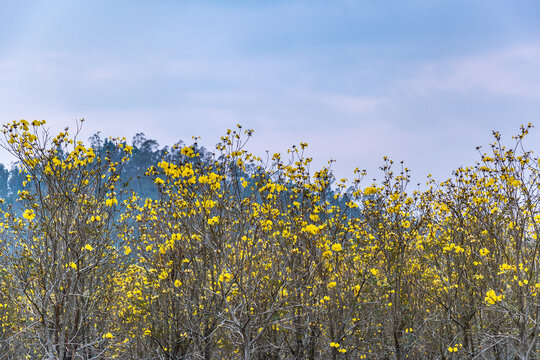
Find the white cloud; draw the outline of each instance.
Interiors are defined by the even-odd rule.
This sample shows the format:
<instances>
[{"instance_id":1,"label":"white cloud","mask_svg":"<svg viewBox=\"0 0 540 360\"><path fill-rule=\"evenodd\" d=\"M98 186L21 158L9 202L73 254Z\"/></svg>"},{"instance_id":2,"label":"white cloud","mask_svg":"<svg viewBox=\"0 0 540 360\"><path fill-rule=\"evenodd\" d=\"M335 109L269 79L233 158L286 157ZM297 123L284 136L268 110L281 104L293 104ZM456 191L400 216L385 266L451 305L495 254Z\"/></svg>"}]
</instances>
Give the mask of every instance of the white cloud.
<instances>
[{"instance_id":1,"label":"white cloud","mask_svg":"<svg viewBox=\"0 0 540 360\"><path fill-rule=\"evenodd\" d=\"M454 90L463 92L483 90L496 94L516 96L528 98L535 98L540 97L540 42L523 46L513 47L474 56L469 56L426 64L421 68L420 73L406 84L411 90L422 93L437 89L444 90Z\"/></svg>"}]
</instances>

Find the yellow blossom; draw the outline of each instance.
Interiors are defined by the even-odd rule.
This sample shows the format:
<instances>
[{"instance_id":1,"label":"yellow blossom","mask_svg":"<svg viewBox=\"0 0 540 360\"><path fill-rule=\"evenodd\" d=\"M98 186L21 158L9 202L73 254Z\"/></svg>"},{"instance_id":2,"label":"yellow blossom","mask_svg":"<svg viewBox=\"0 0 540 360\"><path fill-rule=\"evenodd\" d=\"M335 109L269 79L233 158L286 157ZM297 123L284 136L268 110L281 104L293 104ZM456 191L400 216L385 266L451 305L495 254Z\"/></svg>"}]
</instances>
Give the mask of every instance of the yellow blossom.
<instances>
[{"instance_id":1,"label":"yellow blossom","mask_svg":"<svg viewBox=\"0 0 540 360\"><path fill-rule=\"evenodd\" d=\"M302 229L302 231L307 232L313 235L317 234L319 232L319 228L316 226L312 224L310 224L308 225Z\"/></svg>"},{"instance_id":2,"label":"yellow blossom","mask_svg":"<svg viewBox=\"0 0 540 360\"><path fill-rule=\"evenodd\" d=\"M26 209L23 213L23 217L26 219L30 221L34 219L36 215L35 214L34 210L30 209Z\"/></svg>"},{"instance_id":3,"label":"yellow blossom","mask_svg":"<svg viewBox=\"0 0 540 360\"><path fill-rule=\"evenodd\" d=\"M367 187L364 191L364 195L368 196L369 195L375 194L377 192L377 188L375 187Z\"/></svg>"},{"instance_id":4,"label":"yellow blossom","mask_svg":"<svg viewBox=\"0 0 540 360\"><path fill-rule=\"evenodd\" d=\"M338 252L342 250L342 248L341 244L335 243L337 244L333 244L331 248L333 251Z\"/></svg>"},{"instance_id":5,"label":"yellow blossom","mask_svg":"<svg viewBox=\"0 0 540 360\"><path fill-rule=\"evenodd\" d=\"M496 295L495 291L491 289L486 293L485 301L489 304L492 305L502 300L503 299L503 295Z\"/></svg>"}]
</instances>

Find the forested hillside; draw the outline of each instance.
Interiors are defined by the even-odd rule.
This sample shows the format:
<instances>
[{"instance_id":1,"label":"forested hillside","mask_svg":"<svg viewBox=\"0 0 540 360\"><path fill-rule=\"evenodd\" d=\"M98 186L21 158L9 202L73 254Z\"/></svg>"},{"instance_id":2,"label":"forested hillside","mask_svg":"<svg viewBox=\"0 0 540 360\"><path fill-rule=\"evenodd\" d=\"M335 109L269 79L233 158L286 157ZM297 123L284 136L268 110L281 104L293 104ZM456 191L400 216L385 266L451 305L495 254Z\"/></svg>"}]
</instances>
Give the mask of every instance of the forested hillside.
<instances>
[{"instance_id":1,"label":"forested hillside","mask_svg":"<svg viewBox=\"0 0 540 360\"><path fill-rule=\"evenodd\" d=\"M244 149L253 132L240 127L226 132L212 151L179 142L168 149L138 133L130 145L123 139L92 137L88 143L77 141L75 133L49 134L44 122L21 120L4 125L2 146L19 160L15 169L0 168L0 190L3 196L0 251L0 359L408 359L537 359L540 331L540 270L538 263L540 223L540 166L537 157L521 145L531 126L522 127L517 137L503 142L497 132L488 151L480 149L478 163L456 170L450 179L440 183L430 178L426 191L409 189L409 170L385 158L381 166L381 183L367 182L361 170L351 182L335 179L330 168L310 170L311 159L303 154L308 144L300 143L285 154L262 160Z\"/></svg>"},{"instance_id":2,"label":"forested hillside","mask_svg":"<svg viewBox=\"0 0 540 360\"><path fill-rule=\"evenodd\" d=\"M158 198L158 191L151 178L144 176L147 169L151 166L156 164L164 157L171 158L178 157L178 151L172 150L167 146L160 148L157 140L147 139L143 133L137 133L133 138L130 143L123 139L119 143L132 146L132 153L123 165L123 169L120 175L123 182L128 183L130 189L146 197ZM17 193L23 189L23 182L25 177L20 174L20 170L22 167L20 162L15 162L9 165L0 164L0 197L14 204L17 197ZM117 157L121 155L118 144L107 138L103 138L98 134L94 134L86 143L99 155L106 156L107 152L113 157ZM198 148L198 152L202 154L206 154L206 149L202 148ZM182 143L180 140L175 147L182 147ZM116 161L122 158L115 158Z\"/></svg>"}]
</instances>

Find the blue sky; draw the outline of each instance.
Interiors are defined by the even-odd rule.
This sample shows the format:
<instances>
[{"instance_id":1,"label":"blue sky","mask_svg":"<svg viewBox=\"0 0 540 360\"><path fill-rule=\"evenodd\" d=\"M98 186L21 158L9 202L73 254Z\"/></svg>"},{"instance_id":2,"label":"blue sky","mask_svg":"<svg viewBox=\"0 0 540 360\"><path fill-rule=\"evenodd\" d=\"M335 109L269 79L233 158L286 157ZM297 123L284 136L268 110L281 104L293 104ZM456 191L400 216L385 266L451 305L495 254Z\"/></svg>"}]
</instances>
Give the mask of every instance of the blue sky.
<instances>
[{"instance_id":1,"label":"blue sky","mask_svg":"<svg viewBox=\"0 0 540 360\"><path fill-rule=\"evenodd\" d=\"M415 181L421 181L429 172L439 179L447 178L456 166L472 164L477 158L474 146L490 144L492 129L500 130L508 141L522 123L537 123L528 140L534 150L540 142L540 1L374 1L122 1L20 1L4 0L0 5L0 122L22 119L46 119L54 132L74 123L74 119L85 118L84 137L98 131L105 135L132 137L138 131L166 145L198 135L207 147L212 147L226 130L238 123L256 130L248 148L257 154L283 152L290 146L304 140L310 144L309 155L315 157L314 168L324 165L330 158L338 161L332 166L339 177L351 178L354 167L368 169L370 178L378 176L377 169L385 155L412 168ZM0 160L9 161L4 153Z\"/></svg>"}]
</instances>

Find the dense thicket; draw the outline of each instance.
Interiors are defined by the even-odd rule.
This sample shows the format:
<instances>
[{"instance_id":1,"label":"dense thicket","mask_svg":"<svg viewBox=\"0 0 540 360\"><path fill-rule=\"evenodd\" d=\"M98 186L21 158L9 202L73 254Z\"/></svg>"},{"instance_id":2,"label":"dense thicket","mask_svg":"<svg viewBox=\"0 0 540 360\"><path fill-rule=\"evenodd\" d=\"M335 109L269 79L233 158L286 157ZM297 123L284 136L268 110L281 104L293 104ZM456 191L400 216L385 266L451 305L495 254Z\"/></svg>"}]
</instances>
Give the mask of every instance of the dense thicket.
<instances>
[{"instance_id":1,"label":"dense thicket","mask_svg":"<svg viewBox=\"0 0 540 360\"><path fill-rule=\"evenodd\" d=\"M159 149L158 144L139 133L130 146L124 140L93 137L87 146L65 131L52 138L40 121L5 124L3 146L17 158L21 173L0 168L0 189L8 199L3 206L0 227L0 359L62 359L406 359L530 359L539 358L540 270L538 265L540 210L540 164L530 151L524 150L522 141L531 126L524 127L508 148L494 132L494 142L474 166L457 169L449 180L440 183L430 180L426 191L408 191L409 175L405 167L395 173L392 161L384 159L381 183L363 183L364 172L358 171L353 182L336 181L329 167L311 173L310 159L304 156L305 143L291 149L285 158L278 154L262 160L243 149L252 131L229 130L211 153L194 145Z\"/></svg>"}]
</instances>

